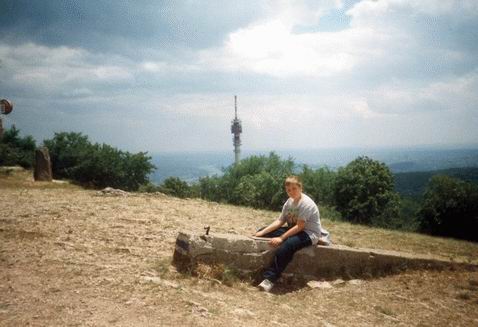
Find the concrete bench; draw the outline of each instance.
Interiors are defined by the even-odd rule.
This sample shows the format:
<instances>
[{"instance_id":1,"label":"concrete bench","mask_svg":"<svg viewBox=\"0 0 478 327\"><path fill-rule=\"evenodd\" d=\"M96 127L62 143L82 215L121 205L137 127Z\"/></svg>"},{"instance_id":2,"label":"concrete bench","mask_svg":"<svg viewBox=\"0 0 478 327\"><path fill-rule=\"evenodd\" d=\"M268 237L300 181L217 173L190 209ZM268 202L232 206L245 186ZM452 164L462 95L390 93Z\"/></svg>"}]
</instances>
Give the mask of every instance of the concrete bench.
<instances>
[{"instance_id":1,"label":"concrete bench","mask_svg":"<svg viewBox=\"0 0 478 327\"><path fill-rule=\"evenodd\" d=\"M306 279L367 278L387 275L410 269L431 269L462 268L475 270L477 266L472 264L455 262L431 256L373 249L353 248L341 245L322 246L318 245L305 248L297 252L284 273L297 275ZM180 232L177 237L173 260L173 264L181 271L192 271L198 263L213 264L222 264L247 274L257 274L271 262L275 249L269 246L267 241L254 239L244 235L214 233L206 235L190 232Z\"/></svg>"}]
</instances>

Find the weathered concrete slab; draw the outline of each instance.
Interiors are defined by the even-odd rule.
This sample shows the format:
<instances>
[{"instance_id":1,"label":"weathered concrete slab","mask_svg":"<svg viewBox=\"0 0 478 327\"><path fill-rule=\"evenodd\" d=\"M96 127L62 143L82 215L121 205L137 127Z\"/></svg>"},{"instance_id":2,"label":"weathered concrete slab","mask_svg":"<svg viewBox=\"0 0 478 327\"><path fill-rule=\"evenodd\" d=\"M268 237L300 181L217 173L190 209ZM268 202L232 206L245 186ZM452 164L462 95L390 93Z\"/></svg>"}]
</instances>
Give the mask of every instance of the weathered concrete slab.
<instances>
[{"instance_id":1,"label":"weathered concrete slab","mask_svg":"<svg viewBox=\"0 0 478 327\"><path fill-rule=\"evenodd\" d=\"M475 270L477 266L465 263L458 263L435 257L382 250L353 248L341 245L332 245L330 246L312 246L298 251L284 273L291 273L299 275L305 279L330 278L354 278L380 276L396 273L409 269L438 269L462 267ZM213 233L209 235L203 235L190 232L180 232L177 238L173 261L179 270L193 270L198 263L215 264L224 264L246 273L258 273L271 262L275 249L269 246L267 241L253 239L243 235Z\"/></svg>"}]
</instances>

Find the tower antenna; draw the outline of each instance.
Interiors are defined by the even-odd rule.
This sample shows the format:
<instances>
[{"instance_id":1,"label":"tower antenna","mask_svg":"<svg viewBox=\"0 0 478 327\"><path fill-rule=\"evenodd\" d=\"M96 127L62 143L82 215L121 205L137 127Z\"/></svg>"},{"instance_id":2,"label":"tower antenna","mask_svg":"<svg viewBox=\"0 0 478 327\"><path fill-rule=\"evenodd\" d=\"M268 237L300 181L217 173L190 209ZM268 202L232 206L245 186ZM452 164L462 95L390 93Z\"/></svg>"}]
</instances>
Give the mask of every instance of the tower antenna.
<instances>
[{"instance_id":1,"label":"tower antenna","mask_svg":"<svg viewBox=\"0 0 478 327\"><path fill-rule=\"evenodd\" d=\"M240 135L242 132L242 125L240 120L238 119L237 114L237 97L235 94L234 99L235 113L235 117L232 121L231 126L231 132L234 136L233 137L233 141L235 157L235 164L237 164L240 160L240 150L241 142Z\"/></svg>"}]
</instances>

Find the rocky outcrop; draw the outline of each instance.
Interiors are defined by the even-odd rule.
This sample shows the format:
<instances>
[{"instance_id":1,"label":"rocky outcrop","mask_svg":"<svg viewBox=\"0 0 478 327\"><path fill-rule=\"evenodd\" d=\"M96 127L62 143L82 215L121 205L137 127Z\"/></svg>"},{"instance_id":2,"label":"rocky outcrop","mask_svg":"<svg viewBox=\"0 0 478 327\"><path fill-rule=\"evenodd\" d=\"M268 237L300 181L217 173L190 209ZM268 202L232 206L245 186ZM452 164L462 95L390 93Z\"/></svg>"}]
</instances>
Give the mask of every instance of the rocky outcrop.
<instances>
[{"instance_id":1,"label":"rocky outcrop","mask_svg":"<svg viewBox=\"0 0 478 327\"><path fill-rule=\"evenodd\" d=\"M332 245L328 246L311 246L298 251L284 273L299 275L305 279L330 279L343 278L347 279L380 276L396 273L408 269L441 269L460 266L475 269L473 265L462 263L457 263L434 257L374 249L360 249L339 245ZM180 232L177 238L173 261L179 271L193 271L197 263L216 264L223 264L234 268L244 273L255 274L261 271L272 259L275 249L270 247L266 241L240 235L215 233L208 235L203 235L187 232Z\"/></svg>"},{"instance_id":2,"label":"rocky outcrop","mask_svg":"<svg viewBox=\"0 0 478 327\"><path fill-rule=\"evenodd\" d=\"M48 149L46 147L42 147L35 151L35 158L34 181L45 181L52 182L52 168Z\"/></svg>"},{"instance_id":3,"label":"rocky outcrop","mask_svg":"<svg viewBox=\"0 0 478 327\"><path fill-rule=\"evenodd\" d=\"M129 194L129 193L125 191L120 189L116 189L111 187L107 187L102 190L98 191L97 194L99 196L128 196Z\"/></svg>"}]
</instances>

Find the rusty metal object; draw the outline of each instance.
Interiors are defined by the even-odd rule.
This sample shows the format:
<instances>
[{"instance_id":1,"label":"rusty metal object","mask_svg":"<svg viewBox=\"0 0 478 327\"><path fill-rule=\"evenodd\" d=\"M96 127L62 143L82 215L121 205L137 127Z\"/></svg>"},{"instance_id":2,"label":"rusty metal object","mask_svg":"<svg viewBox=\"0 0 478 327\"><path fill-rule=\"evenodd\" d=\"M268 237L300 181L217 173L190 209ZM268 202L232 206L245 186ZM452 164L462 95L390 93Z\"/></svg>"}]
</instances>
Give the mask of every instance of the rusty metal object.
<instances>
[{"instance_id":1,"label":"rusty metal object","mask_svg":"<svg viewBox=\"0 0 478 327\"><path fill-rule=\"evenodd\" d=\"M13 107L12 103L5 99L1 99L3 100L0 100L0 113L6 115L12 112L13 108Z\"/></svg>"}]
</instances>

